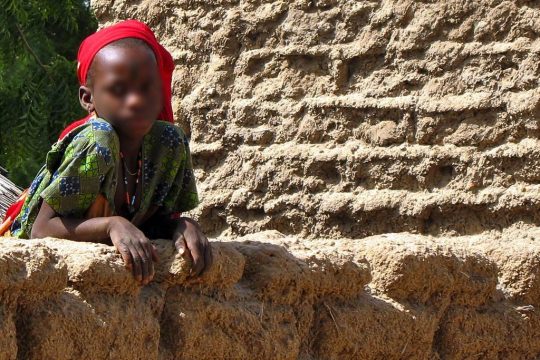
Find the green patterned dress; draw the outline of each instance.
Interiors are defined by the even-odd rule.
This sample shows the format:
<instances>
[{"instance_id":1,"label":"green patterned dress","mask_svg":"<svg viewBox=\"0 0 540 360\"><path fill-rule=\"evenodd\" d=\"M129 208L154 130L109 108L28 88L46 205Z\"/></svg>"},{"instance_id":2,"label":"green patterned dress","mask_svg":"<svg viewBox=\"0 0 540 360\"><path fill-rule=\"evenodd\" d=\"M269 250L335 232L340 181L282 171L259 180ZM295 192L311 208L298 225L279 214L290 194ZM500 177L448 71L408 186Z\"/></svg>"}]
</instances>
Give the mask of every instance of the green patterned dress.
<instances>
[{"instance_id":1,"label":"green patterned dress","mask_svg":"<svg viewBox=\"0 0 540 360\"><path fill-rule=\"evenodd\" d=\"M86 212L100 193L104 195L114 215L114 201L117 182L117 167L121 166L119 151L119 136L109 122L95 115L85 123L72 130L68 135L54 144L46 157L46 162L31 183L27 197L19 214L11 226L11 236L21 238L29 238L32 226L38 214L42 199L48 203L59 216L68 217L83 218ZM158 206L162 216L191 210L199 204L199 200L194 176L188 139L181 128L168 122L157 120L150 131L145 135L142 145L142 200L135 214L145 213L152 204Z\"/></svg>"}]
</instances>

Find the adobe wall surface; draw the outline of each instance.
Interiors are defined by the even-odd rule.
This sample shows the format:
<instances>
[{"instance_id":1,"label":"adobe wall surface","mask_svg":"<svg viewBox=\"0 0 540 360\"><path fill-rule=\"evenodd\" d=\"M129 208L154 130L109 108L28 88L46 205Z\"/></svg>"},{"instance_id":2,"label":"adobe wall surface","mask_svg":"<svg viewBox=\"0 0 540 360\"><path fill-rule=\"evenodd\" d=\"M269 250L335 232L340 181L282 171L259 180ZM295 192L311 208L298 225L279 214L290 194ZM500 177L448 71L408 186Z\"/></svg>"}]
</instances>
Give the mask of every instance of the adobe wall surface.
<instances>
[{"instance_id":1,"label":"adobe wall surface","mask_svg":"<svg viewBox=\"0 0 540 360\"><path fill-rule=\"evenodd\" d=\"M192 213L212 239L216 266L197 283L185 279L188 263L176 256L170 242L155 239L161 256L156 281L140 289L110 246L53 239L23 241L2 238L0 249L0 358L13 359L131 358L140 359L528 359L540 358L540 214L540 91L537 87L540 69L540 6L534 1L364 1L330 0L267 1L95 0L91 3L102 25L130 17L146 21L175 58L174 111L181 126L189 133L202 204Z\"/></svg>"},{"instance_id":2,"label":"adobe wall surface","mask_svg":"<svg viewBox=\"0 0 540 360\"><path fill-rule=\"evenodd\" d=\"M237 239L214 239L215 266L197 282L185 279L190 264L176 254L169 240L154 240L160 255L155 280L144 288L137 285L111 246L54 239L30 240L2 239L0 249L0 359L336 359L534 359L540 354L540 317L536 309L540 304L540 247L534 239L540 237L540 231L513 229L500 234L478 235L445 239L403 233L372 236L362 241L323 239L306 242L271 231L248 235Z\"/></svg>"},{"instance_id":3,"label":"adobe wall surface","mask_svg":"<svg viewBox=\"0 0 540 360\"><path fill-rule=\"evenodd\" d=\"M98 0L92 2L103 24L130 17L146 21L175 58L174 109L177 119L190 134L203 203L196 213L210 234L236 236L271 229L305 238L357 238L390 232L408 232L445 235L474 234L520 221L538 224L540 169L539 135L540 9L535 1L359 1L337 0L261 1L120 1Z\"/></svg>"}]
</instances>

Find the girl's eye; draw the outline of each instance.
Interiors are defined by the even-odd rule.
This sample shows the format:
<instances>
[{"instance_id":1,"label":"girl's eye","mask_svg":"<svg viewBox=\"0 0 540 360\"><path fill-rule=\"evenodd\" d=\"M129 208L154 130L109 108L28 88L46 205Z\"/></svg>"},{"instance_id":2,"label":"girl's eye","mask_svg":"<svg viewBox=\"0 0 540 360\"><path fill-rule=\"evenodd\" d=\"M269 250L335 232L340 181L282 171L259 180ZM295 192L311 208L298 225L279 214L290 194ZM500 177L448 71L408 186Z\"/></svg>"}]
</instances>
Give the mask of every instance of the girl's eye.
<instances>
[{"instance_id":1,"label":"girl's eye","mask_svg":"<svg viewBox=\"0 0 540 360\"><path fill-rule=\"evenodd\" d=\"M151 84L148 82L141 84L141 91L144 93L148 92L151 88Z\"/></svg>"},{"instance_id":2,"label":"girl's eye","mask_svg":"<svg viewBox=\"0 0 540 360\"><path fill-rule=\"evenodd\" d=\"M126 90L124 86L118 84L111 86L111 92L116 96L120 96L124 95Z\"/></svg>"}]
</instances>

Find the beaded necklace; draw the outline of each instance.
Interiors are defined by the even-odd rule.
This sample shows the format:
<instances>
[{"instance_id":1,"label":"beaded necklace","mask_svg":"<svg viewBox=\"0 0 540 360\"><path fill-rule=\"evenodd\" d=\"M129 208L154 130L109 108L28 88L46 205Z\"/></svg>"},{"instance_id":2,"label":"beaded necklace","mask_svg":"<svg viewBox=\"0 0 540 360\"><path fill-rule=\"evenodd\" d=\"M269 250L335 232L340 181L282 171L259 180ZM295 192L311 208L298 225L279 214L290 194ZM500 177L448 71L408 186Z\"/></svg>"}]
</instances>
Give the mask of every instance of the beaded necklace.
<instances>
[{"instance_id":1,"label":"beaded necklace","mask_svg":"<svg viewBox=\"0 0 540 360\"><path fill-rule=\"evenodd\" d=\"M123 172L125 188L125 198L127 207L131 216L135 211L135 206L134 208L135 201L135 197L139 180L141 173L142 166L141 155L141 150L139 150L138 157L138 168L137 172L131 173L127 167L122 151L120 151L120 155L122 160L123 166ZM128 190L128 184L126 174L127 171L132 176L136 175L136 178L134 191L130 202L130 196Z\"/></svg>"}]
</instances>

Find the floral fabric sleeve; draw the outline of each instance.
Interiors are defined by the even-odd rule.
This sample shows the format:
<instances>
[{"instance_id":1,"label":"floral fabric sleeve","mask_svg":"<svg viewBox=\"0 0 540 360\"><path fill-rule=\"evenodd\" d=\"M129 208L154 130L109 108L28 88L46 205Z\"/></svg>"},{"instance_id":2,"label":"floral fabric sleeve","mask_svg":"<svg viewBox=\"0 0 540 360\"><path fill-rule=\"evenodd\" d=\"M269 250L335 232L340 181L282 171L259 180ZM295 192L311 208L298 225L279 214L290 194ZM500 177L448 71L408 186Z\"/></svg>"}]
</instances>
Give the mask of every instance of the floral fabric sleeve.
<instances>
[{"instance_id":1,"label":"floral fabric sleeve","mask_svg":"<svg viewBox=\"0 0 540 360\"><path fill-rule=\"evenodd\" d=\"M114 172L114 162L116 161L113 157L114 152L111 148L108 129L99 129L102 124L92 124L91 131L82 132L73 139L66 148L59 165L47 187L41 191L41 197L61 216L83 217L86 211L96 198L100 192L105 192L112 187Z\"/></svg>"}]
</instances>

